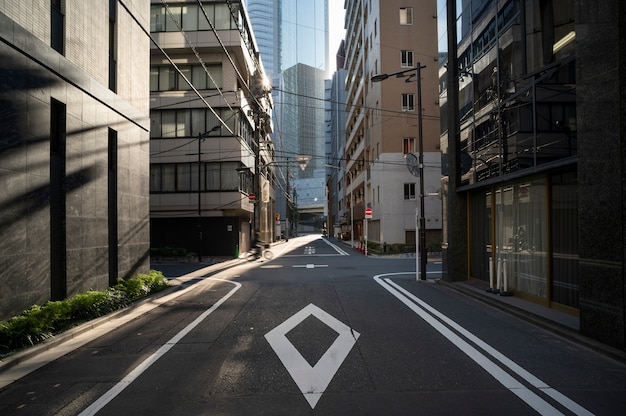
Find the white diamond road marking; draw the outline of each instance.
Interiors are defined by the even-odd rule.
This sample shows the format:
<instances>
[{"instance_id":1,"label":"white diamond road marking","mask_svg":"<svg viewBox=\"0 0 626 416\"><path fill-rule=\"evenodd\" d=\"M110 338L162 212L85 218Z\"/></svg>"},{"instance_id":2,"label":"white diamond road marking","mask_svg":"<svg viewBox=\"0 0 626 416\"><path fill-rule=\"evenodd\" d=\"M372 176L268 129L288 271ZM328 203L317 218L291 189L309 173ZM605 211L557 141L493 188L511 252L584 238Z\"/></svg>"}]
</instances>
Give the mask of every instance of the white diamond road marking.
<instances>
[{"instance_id":1,"label":"white diamond road marking","mask_svg":"<svg viewBox=\"0 0 626 416\"><path fill-rule=\"evenodd\" d=\"M265 337L293 379L312 409L314 408L332 379L358 339L360 334L315 305L310 304L265 335ZM335 341L313 367L305 359L290 341L286 338L286 334L306 319L310 315L314 316L334 330L339 334Z\"/></svg>"}]
</instances>

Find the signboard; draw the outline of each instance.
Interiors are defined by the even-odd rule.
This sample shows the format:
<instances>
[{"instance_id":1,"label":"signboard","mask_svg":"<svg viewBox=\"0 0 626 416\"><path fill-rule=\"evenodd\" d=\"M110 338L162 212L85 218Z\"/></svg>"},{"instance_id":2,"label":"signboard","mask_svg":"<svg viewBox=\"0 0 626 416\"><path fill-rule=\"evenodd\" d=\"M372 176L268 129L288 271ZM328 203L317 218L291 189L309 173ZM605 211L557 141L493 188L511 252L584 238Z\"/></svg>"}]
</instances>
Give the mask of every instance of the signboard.
<instances>
[{"instance_id":1,"label":"signboard","mask_svg":"<svg viewBox=\"0 0 626 416\"><path fill-rule=\"evenodd\" d=\"M373 212L372 208L369 208L369 207L365 209L365 218L367 219L371 219L373 214Z\"/></svg>"},{"instance_id":2,"label":"signboard","mask_svg":"<svg viewBox=\"0 0 626 416\"><path fill-rule=\"evenodd\" d=\"M254 193L250 193L249 196L249 201L251 202L255 202L256 200L256 195Z\"/></svg>"}]
</instances>

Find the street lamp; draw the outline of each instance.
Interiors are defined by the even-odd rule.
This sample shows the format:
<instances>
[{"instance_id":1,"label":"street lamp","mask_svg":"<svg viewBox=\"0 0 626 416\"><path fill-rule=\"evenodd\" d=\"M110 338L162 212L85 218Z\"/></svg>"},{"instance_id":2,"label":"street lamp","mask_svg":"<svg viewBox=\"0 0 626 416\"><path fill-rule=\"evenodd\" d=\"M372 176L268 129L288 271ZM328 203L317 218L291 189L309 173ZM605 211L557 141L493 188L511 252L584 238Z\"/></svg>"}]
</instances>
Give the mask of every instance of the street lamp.
<instances>
[{"instance_id":1,"label":"street lamp","mask_svg":"<svg viewBox=\"0 0 626 416\"><path fill-rule=\"evenodd\" d=\"M326 163L325 167L336 169L346 172L350 175L350 199L351 221L351 247L354 247L354 210L353 187L354 185L353 180L353 175L352 171L341 167L327 164Z\"/></svg>"},{"instance_id":2,"label":"street lamp","mask_svg":"<svg viewBox=\"0 0 626 416\"><path fill-rule=\"evenodd\" d=\"M418 159L420 196L419 197L419 223L416 250L416 256L420 257L420 265L419 276L420 280L426 280L426 271L427 257L426 248L424 206L424 161L422 115L421 84L421 69L425 67L418 62L416 67L400 71L387 74L388 73L374 75L371 79L372 82L380 82L385 80L392 76L399 78L407 77L406 73L415 71L415 73L409 75L405 82L412 82L412 77L416 76L417 92L418 122L418 137L419 155Z\"/></svg>"}]
</instances>

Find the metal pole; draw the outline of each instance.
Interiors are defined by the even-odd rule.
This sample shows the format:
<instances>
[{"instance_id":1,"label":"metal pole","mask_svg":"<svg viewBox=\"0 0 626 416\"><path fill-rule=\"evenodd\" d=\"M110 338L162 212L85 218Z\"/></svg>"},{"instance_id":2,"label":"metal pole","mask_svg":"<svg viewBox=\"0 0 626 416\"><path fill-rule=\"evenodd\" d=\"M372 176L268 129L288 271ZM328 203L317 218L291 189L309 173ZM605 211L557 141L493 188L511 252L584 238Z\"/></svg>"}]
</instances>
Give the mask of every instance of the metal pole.
<instances>
[{"instance_id":1,"label":"metal pole","mask_svg":"<svg viewBox=\"0 0 626 416\"><path fill-rule=\"evenodd\" d=\"M350 181L351 179L350 188L350 199L351 207L350 205L351 213L351 247L354 247L354 206L353 185L353 175L352 173L349 169L348 172L350 175Z\"/></svg>"},{"instance_id":2,"label":"metal pole","mask_svg":"<svg viewBox=\"0 0 626 416\"><path fill-rule=\"evenodd\" d=\"M425 218L424 213L425 209L424 200L424 160L423 137L423 129L421 89L421 65L418 61L417 66L417 78L418 120L419 126L418 133L419 155L419 167L420 197L419 240L421 265L420 272L420 280L426 280L426 271L427 257L426 246L425 223Z\"/></svg>"},{"instance_id":3,"label":"metal pole","mask_svg":"<svg viewBox=\"0 0 626 416\"><path fill-rule=\"evenodd\" d=\"M198 141L198 231L199 235L198 256L198 261L199 263L203 260L201 254L203 243L202 245L203 240L201 222L201 143L203 139L203 134L199 134Z\"/></svg>"}]
</instances>

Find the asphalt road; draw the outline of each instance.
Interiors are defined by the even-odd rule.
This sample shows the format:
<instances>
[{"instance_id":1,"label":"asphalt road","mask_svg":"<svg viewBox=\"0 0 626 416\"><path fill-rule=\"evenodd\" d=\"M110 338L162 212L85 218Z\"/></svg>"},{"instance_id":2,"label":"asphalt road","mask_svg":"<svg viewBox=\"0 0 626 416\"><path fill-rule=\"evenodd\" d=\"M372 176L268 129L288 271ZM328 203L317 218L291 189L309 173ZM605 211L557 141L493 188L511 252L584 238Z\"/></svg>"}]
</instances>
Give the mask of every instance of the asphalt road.
<instances>
[{"instance_id":1,"label":"asphalt road","mask_svg":"<svg viewBox=\"0 0 626 416\"><path fill-rule=\"evenodd\" d=\"M67 354L22 377L0 390L0 414L5 415L388 415L486 415L577 414L620 415L626 408L626 366L434 282L439 265L429 263L429 282L416 282L414 258L368 258L333 240L310 236L297 238L273 247L274 260L243 262L203 278L201 272L177 291L161 299L158 305L109 330ZM173 278L186 270L164 265L164 274Z\"/></svg>"}]
</instances>

